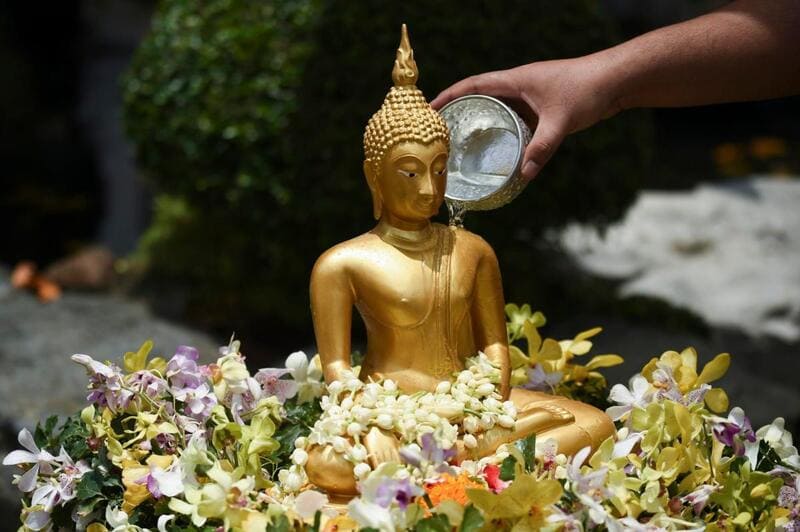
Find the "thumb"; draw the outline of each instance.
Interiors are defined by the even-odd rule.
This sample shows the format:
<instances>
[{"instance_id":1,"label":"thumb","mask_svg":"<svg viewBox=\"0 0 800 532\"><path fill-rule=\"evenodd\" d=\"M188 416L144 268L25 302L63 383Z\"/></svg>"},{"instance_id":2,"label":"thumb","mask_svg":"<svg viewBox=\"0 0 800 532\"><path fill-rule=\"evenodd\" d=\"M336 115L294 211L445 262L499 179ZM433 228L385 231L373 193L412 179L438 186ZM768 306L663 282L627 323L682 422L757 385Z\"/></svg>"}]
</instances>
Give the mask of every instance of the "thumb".
<instances>
[{"instance_id":1,"label":"thumb","mask_svg":"<svg viewBox=\"0 0 800 532\"><path fill-rule=\"evenodd\" d=\"M565 127L561 125L558 121L549 120L546 116L541 116L538 123L531 140L528 144L525 151L523 160L522 173L523 177L528 181L534 178L540 172L542 168L549 160L558 148L566 135Z\"/></svg>"}]
</instances>

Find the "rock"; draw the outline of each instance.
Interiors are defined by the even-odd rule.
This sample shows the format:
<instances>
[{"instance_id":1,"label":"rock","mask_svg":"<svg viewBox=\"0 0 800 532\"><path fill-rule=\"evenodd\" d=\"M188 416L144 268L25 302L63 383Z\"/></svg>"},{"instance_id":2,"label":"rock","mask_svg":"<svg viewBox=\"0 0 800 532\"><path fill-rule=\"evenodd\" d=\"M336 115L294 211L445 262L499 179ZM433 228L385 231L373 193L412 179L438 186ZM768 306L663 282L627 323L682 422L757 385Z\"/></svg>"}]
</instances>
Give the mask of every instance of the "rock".
<instances>
[{"instance_id":1,"label":"rock","mask_svg":"<svg viewBox=\"0 0 800 532\"><path fill-rule=\"evenodd\" d=\"M1 265L0 266L0 301L10 294L12 289L11 285L10 276L10 271Z\"/></svg>"},{"instance_id":2,"label":"rock","mask_svg":"<svg viewBox=\"0 0 800 532\"><path fill-rule=\"evenodd\" d=\"M68 289L82 289L99 290L108 288L111 284L114 276L114 257L110 250L102 246L88 246L73 254L57 261L46 269L45 276L63 288Z\"/></svg>"},{"instance_id":3,"label":"rock","mask_svg":"<svg viewBox=\"0 0 800 532\"><path fill-rule=\"evenodd\" d=\"M770 336L786 342L800 341L800 183L798 179L754 177L747 180L710 185L703 184L688 192L643 191L622 221L609 227L602 236L594 227L572 225L562 232L559 238L564 247L584 269L600 276L621 280L620 295L641 295L659 298L697 314L713 327L738 329L754 337Z\"/></svg>"}]
</instances>

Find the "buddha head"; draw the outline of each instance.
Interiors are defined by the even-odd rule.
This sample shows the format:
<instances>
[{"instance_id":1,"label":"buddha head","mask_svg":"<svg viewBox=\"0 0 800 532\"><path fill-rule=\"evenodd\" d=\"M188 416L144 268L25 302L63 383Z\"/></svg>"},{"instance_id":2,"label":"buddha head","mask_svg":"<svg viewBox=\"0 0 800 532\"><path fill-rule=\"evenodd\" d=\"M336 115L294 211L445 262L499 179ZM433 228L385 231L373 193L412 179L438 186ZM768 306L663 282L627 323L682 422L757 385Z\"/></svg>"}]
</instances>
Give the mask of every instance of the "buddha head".
<instances>
[{"instance_id":1,"label":"buddha head","mask_svg":"<svg viewBox=\"0 0 800 532\"><path fill-rule=\"evenodd\" d=\"M422 93L415 85L418 78L418 72L409 40L405 23L402 27L400 44L392 73L393 84L380 109L369 120L364 136L364 148L365 152L364 171L373 199L373 213L376 220L388 215L395 220L412 223L426 220L437 213L444 199L449 143L449 133L443 118L427 103Z\"/></svg>"}]
</instances>

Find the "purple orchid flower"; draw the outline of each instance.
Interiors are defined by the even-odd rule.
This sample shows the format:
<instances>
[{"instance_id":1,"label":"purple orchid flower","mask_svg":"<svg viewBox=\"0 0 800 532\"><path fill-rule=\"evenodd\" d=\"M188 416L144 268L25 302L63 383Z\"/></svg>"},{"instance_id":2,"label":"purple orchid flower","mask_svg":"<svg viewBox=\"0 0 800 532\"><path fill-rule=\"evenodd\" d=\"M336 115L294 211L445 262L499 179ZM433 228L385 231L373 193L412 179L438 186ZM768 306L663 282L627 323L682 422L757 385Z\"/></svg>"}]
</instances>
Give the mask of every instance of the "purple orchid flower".
<instances>
[{"instance_id":1,"label":"purple orchid flower","mask_svg":"<svg viewBox=\"0 0 800 532\"><path fill-rule=\"evenodd\" d=\"M84 366L89 374L89 387L91 391L86 400L101 407L107 407L115 412L126 409L134 395L132 391L123 388L123 377L121 369L114 365L107 365L99 362L86 355L76 354L71 357L73 361Z\"/></svg>"},{"instance_id":2,"label":"purple orchid flower","mask_svg":"<svg viewBox=\"0 0 800 532\"><path fill-rule=\"evenodd\" d=\"M136 481L137 484L144 484L152 496L157 499L163 496L170 497L176 496L184 491L182 468L178 462L166 470L153 465L150 466L150 471L147 475Z\"/></svg>"},{"instance_id":3,"label":"purple orchid flower","mask_svg":"<svg viewBox=\"0 0 800 532\"><path fill-rule=\"evenodd\" d=\"M195 387L186 387L178 389L173 389L173 394L176 400L183 402L185 406L184 413L189 416L200 421L205 421L210 417L212 409L218 402L216 397L210 386L205 382Z\"/></svg>"},{"instance_id":4,"label":"purple orchid flower","mask_svg":"<svg viewBox=\"0 0 800 532\"><path fill-rule=\"evenodd\" d=\"M541 364L537 364L531 368L529 368L527 372L529 381L521 386L523 388L536 391L548 391L552 392L561 380L563 376L563 372L559 371L551 372L546 372Z\"/></svg>"},{"instance_id":5,"label":"purple orchid flower","mask_svg":"<svg viewBox=\"0 0 800 532\"><path fill-rule=\"evenodd\" d=\"M375 493L374 502L383 508L387 508L395 501L401 509L405 510L415 497L422 495L422 490L418 486L414 485L406 478L398 480L387 478L377 488Z\"/></svg>"},{"instance_id":6,"label":"purple orchid flower","mask_svg":"<svg viewBox=\"0 0 800 532\"><path fill-rule=\"evenodd\" d=\"M282 403L296 395L298 390L298 384L293 380L288 380L280 378L290 373L290 369L269 368L265 368L258 371L254 377L257 382L261 385L266 396L275 396Z\"/></svg>"},{"instance_id":7,"label":"purple orchid flower","mask_svg":"<svg viewBox=\"0 0 800 532\"><path fill-rule=\"evenodd\" d=\"M159 448L167 454L175 454L177 451L177 441L174 435L166 433L159 433L155 439L157 444Z\"/></svg>"},{"instance_id":8,"label":"purple orchid flower","mask_svg":"<svg viewBox=\"0 0 800 532\"><path fill-rule=\"evenodd\" d=\"M681 502L691 504L696 515L699 515L703 510L707 504L711 495L720 488L707 484L702 484L693 491L680 499Z\"/></svg>"},{"instance_id":9,"label":"purple orchid flower","mask_svg":"<svg viewBox=\"0 0 800 532\"><path fill-rule=\"evenodd\" d=\"M182 345L177 348L175 355L168 361L166 377L167 375L173 388L196 388L206 382L206 378L201 372L198 366L197 362L199 355L198 351L192 347Z\"/></svg>"},{"instance_id":10,"label":"purple orchid flower","mask_svg":"<svg viewBox=\"0 0 800 532\"><path fill-rule=\"evenodd\" d=\"M455 457L456 451L454 448L444 449L438 445L432 433L428 432L420 436L420 440L421 446L411 445L401 448L399 452L401 459L406 463L412 466L420 469L425 465L435 465L438 473L452 472L448 462Z\"/></svg>"},{"instance_id":11,"label":"purple orchid flower","mask_svg":"<svg viewBox=\"0 0 800 532\"><path fill-rule=\"evenodd\" d=\"M167 382L150 371L146 370L142 370L136 372L129 376L128 381L130 388L135 392L144 394L153 399L161 397L164 395L168 387Z\"/></svg>"},{"instance_id":12,"label":"purple orchid flower","mask_svg":"<svg viewBox=\"0 0 800 532\"><path fill-rule=\"evenodd\" d=\"M735 407L730 412L728 418L714 424L712 431L716 439L725 445L733 449L735 456L743 456L745 453L746 442L751 444L756 442L756 437L749 419L741 408Z\"/></svg>"},{"instance_id":13,"label":"purple orchid flower","mask_svg":"<svg viewBox=\"0 0 800 532\"><path fill-rule=\"evenodd\" d=\"M438 445L432 433L429 432L422 435L420 439L422 447L423 456L430 462L438 463L447 462L455 457L456 452L454 448L444 449Z\"/></svg>"}]
</instances>

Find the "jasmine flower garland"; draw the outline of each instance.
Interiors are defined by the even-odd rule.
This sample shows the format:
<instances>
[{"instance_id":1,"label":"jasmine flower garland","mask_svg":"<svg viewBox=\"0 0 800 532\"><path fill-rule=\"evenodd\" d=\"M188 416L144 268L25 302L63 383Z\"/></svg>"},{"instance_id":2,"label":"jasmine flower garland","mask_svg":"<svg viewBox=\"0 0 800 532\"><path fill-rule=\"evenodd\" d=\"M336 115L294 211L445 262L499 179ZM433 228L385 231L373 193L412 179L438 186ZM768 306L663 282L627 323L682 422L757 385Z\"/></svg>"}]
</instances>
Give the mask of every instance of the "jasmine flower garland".
<instances>
[{"instance_id":1,"label":"jasmine flower garland","mask_svg":"<svg viewBox=\"0 0 800 532\"><path fill-rule=\"evenodd\" d=\"M298 438L292 458L295 465L284 478L283 484L289 491L301 488L306 479L303 469L308 457L306 450L315 445L331 447L354 465L354 473L357 478L363 478L372 470L367 462L368 452L361 439L373 427L392 432L401 444L416 444L425 435L431 435L442 448L451 450L459 440L467 450L478 446L478 435L497 426L511 429L515 424L516 409L511 401L502 401L497 389L500 376L499 371L483 353L467 360L467 369L458 373L454 381L441 381L433 392L419 392L411 395L400 392L393 380L364 383L352 372L340 381L336 381L327 386L328 394L321 399L322 415L307 437Z\"/></svg>"}]
</instances>

